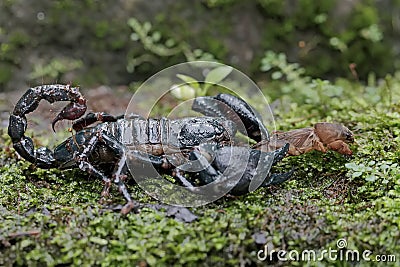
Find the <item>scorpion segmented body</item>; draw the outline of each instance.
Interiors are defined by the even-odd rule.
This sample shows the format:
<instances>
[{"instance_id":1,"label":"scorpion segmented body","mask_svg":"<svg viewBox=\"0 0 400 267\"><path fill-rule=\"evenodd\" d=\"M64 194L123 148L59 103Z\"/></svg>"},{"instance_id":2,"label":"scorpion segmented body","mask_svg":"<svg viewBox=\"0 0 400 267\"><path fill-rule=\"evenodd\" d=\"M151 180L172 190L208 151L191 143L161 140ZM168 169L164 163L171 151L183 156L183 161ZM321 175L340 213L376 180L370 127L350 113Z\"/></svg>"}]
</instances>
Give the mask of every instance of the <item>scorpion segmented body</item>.
<instances>
[{"instance_id":1,"label":"scorpion segmented body","mask_svg":"<svg viewBox=\"0 0 400 267\"><path fill-rule=\"evenodd\" d=\"M229 142L236 131L235 126L232 122L219 118L200 117L202 118L186 118L171 120L164 118L156 119L148 118L150 119L137 118L125 120L120 120L116 123L110 124L106 126L109 133L126 146L131 146L147 152L153 155L163 155L169 147L172 150L191 148L198 145L203 142Z\"/></svg>"},{"instance_id":2,"label":"scorpion segmented body","mask_svg":"<svg viewBox=\"0 0 400 267\"><path fill-rule=\"evenodd\" d=\"M194 102L193 109L211 117L199 117L170 120L164 118L158 119L145 119L133 114L125 118L117 117L104 113L90 113L82 117L86 111L86 101L80 93L77 87L57 85L46 85L30 88L21 98L16 105L10 117L8 132L14 145L15 150L24 158L41 168L78 168L102 180L105 185L101 196L107 196L112 182L116 184L127 201L121 212L127 214L134 206L132 199L125 186L124 182L127 172L126 162L129 155L139 161L150 163L156 168L172 172L184 186L191 187L192 183L186 180L179 168L180 162L190 159L199 159L211 151L198 154L203 143L213 144L215 157L208 162L203 160L204 168L197 175L202 183L209 183L221 177L224 169L235 163L226 158L236 158L243 160L240 155L247 151L251 157L238 184L230 192L241 194L249 192L249 185L253 177L257 164L261 165L270 166L283 158L288 150L288 144L272 152L265 152L247 147L239 147L232 143L232 139L236 131L247 132L249 137L257 141L265 141L269 138L267 130L252 108L244 101L232 95L221 94L217 96L197 98ZM61 120L77 120L72 124L77 133L59 145L52 151L44 146L35 150L32 139L25 135L27 124L26 114L34 111L42 99L51 103L59 101L67 101L71 102L56 116L52 123L53 130L56 123ZM260 186L280 183L286 180L291 176L292 172L281 174L270 174L268 168L265 173L258 174L265 180ZM93 127L87 127L96 122L101 123ZM237 127L239 119L242 123L242 127ZM180 154L181 159L171 155ZM224 104L216 106L215 101Z\"/></svg>"},{"instance_id":3,"label":"scorpion segmented body","mask_svg":"<svg viewBox=\"0 0 400 267\"><path fill-rule=\"evenodd\" d=\"M138 116L131 115L131 119L115 118L111 121L105 122L94 127L82 129L55 148L53 156L60 168L69 168L76 164L73 155L93 134L97 132L112 137L117 142L131 151L138 151L157 156L186 152L190 152L191 148L205 142L214 142L219 144L233 141L230 140L235 133L235 125L230 121L224 120L221 118L210 118L206 117L196 118L187 118L171 120L165 118L155 119L145 119ZM92 151L93 159L97 161L96 163L109 163L115 161L115 158L111 156L112 152L107 146L99 145ZM89 113L88 116L104 117L109 115L104 113L100 114ZM78 129L82 121L74 122L74 128Z\"/></svg>"}]
</instances>

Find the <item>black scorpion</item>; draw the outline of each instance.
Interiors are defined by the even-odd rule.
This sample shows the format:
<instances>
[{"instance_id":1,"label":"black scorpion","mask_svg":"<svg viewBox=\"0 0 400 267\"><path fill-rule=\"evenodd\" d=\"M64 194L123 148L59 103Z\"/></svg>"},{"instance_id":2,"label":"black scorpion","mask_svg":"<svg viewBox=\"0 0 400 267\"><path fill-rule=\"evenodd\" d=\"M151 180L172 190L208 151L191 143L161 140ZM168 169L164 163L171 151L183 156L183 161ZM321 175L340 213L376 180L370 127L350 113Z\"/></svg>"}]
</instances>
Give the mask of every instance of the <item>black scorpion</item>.
<instances>
[{"instance_id":1,"label":"black scorpion","mask_svg":"<svg viewBox=\"0 0 400 267\"><path fill-rule=\"evenodd\" d=\"M191 188L195 185L194 179L187 180L179 165L188 160L199 159L204 164L203 169L191 175L203 184L207 184L221 178L225 169L235 163L230 160L242 160L240 156L246 152L249 157L245 170L236 170L241 176L238 182L232 186L231 194L239 195L249 192L249 185L253 178L256 166L274 164L282 159L288 151L288 144L273 152L265 152L245 146L238 146L232 138L238 130L258 142L268 140L268 132L258 116L246 102L232 95L220 94L214 97L198 97L193 104L193 109L207 115L203 117L184 118L172 120L164 118L158 119L144 119L139 116L117 117L104 113L90 113L82 117L86 111L86 101L77 88L66 85L54 84L31 88L21 97L10 116L8 133L12 140L14 148L23 158L41 168L57 168L61 169L78 168L102 180L105 185L101 195L107 197L112 181L116 184L127 202L120 212L126 214L134 207L134 203L124 183L128 170L126 163L127 155L140 162L150 163L160 171L174 175L183 186ZM53 130L56 123L61 120L78 120L73 123L76 134L64 141L52 151L45 147L35 149L32 139L26 136L27 120L25 115L35 110L42 99L50 102L67 101L71 102L56 116L52 123ZM287 180L293 171L281 174L270 174L268 169L262 174L263 180L260 186L278 184ZM202 160L212 153L213 159L206 161ZM101 122L93 127L87 127L96 122Z\"/></svg>"}]
</instances>

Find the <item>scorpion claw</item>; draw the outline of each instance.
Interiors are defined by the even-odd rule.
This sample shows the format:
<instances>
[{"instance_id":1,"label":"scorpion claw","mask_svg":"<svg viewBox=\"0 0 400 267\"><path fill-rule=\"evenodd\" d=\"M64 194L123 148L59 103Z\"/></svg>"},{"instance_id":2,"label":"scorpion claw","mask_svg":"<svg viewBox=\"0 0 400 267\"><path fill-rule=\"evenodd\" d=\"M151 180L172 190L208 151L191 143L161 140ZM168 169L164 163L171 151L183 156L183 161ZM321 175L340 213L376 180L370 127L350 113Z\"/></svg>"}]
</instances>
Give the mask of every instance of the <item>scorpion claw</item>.
<instances>
[{"instance_id":1,"label":"scorpion claw","mask_svg":"<svg viewBox=\"0 0 400 267\"><path fill-rule=\"evenodd\" d=\"M287 142L284 146L278 149L274 152L274 164L282 160L287 154L289 150L290 144L288 143Z\"/></svg>"},{"instance_id":2,"label":"scorpion claw","mask_svg":"<svg viewBox=\"0 0 400 267\"><path fill-rule=\"evenodd\" d=\"M58 117L60 116L58 116L53 120L51 126L52 124L52 128L53 132L56 132L54 126L55 128L55 124L60 120L62 120Z\"/></svg>"},{"instance_id":3,"label":"scorpion claw","mask_svg":"<svg viewBox=\"0 0 400 267\"><path fill-rule=\"evenodd\" d=\"M57 122L65 119L70 120L74 120L80 117L85 113L87 108L86 103L86 102L83 98L78 101L80 102L72 102L65 107L63 109L56 117L52 122L52 128L54 132L56 132L55 131L54 127Z\"/></svg>"},{"instance_id":4,"label":"scorpion claw","mask_svg":"<svg viewBox=\"0 0 400 267\"><path fill-rule=\"evenodd\" d=\"M290 171L283 173L272 173L269 179L266 183L263 184L263 186L276 185L278 185L288 180L293 174L295 170L293 167Z\"/></svg>"}]
</instances>

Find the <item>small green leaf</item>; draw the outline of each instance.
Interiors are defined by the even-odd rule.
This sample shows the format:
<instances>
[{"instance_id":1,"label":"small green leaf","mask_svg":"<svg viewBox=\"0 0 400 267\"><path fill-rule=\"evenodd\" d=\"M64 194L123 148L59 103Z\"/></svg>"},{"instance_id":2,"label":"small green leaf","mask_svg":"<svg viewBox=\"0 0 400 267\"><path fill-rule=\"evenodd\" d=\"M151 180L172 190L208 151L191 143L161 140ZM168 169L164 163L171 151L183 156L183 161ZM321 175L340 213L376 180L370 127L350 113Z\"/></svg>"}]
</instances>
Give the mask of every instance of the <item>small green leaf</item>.
<instances>
[{"instance_id":1,"label":"small green leaf","mask_svg":"<svg viewBox=\"0 0 400 267\"><path fill-rule=\"evenodd\" d=\"M269 71L272 67L272 66L269 62L265 61L264 63L263 61L261 68L260 67L261 71L265 72Z\"/></svg>"},{"instance_id":2,"label":"small green leaf","mask_svg":"<svg viewBox=\"0 0 400 267\"><path fill-rule=\"evenodd\" d=\"M152 26L153 25L149 22L147 21L143 23L143 29L147 32L149 32L151 30Z\"/></svg>"},{"instance_id":3,"label":"small green leaf","mask_svg":"<svg viewBox=\"0 0 400 267\"><path fill-rule=\"evenodd\" d=\"M22 240L20 244L20 248L23 249L26 247L27 247L33 243L31 240L27 239L23 240Z\"/></svg>"},{"instance_id":4,"label":"small green leaf","mask_svg":"<svg viewBox=\"0 0 400 267\"><path fill-rule=\"evenodd\" d=\"M383 163L380 167L381 170L386 170L390 168L390 166L384 163L384 165Z\"/></svg>"},{"instance_id":5,"label":"small green leaf","mask_svg":"<svg viewBox=\"0 0 400 267\"><path fill-rule=\"evenodd\" d=\"M139 24L138 20L137 20L134 18L130 18L128 21L128 25L132 27L133 28L134 28Z\"/></svg>"},{"instance_id":6,"label":"small green leaf","mask_svg":"<svg viewBox=\"0 0 400 267\"><path fill-rule=\"evenodd\" d=\"M192 77L182 74L177 74L176 76L180 79L186 83L188 83L191 87L195 88L199 88L199 82L195 79Z\"/></svg>"},{"instance_id":7,"label":"small green leaf","mask_svg":"<svg viewBox=\"0 0 400 267\"><path fill-rule=\"evenodd\" d=\"M278 80L278 79L282 78L283 75L282 72L278 71L276 71L271 74L271 78L274 80Z\"/></svg>"},{"instance_id":8,"label":"small green leaf","mask_svg":"<svg viewBox=\"0 0 400 267\"><path fill-rule=\"evenodd\" d=\"M351 163L346 163L345 166L347 169L354 170L358 167L357 166L354 162L349 162Z\"/></svg>"},{"instance_id":9,"label":"small green leaf","mask_svg":"<svg viewBox=\"0 0 400 267\"><path fill-rule=\"evenodd\" d=\"M369 175L364 179L367 181L373 182L377 180L377 177L374 175Z\"/></svg>"},{"instance_id":10,"label":"small green leaf","mask_svg":"<svg viewBox=\"0 0 400 267\"><path fill-rule=\"evenodd\" d=\"M209 88L211 85L216 84L217 84L223 80L232 72L233 68L229 66L220 66L222 67L218 67L210 71L205 78L205 84L204 86L205 90Z\"/></svg>"},{"instance_id":11,"label":"small green leaf","mask_svg":"<svg viewBox=\"0 0 400 267\"><path fill-rule=\"evenodd\" d=\"M105 239L104 239L97 237L93 236L89 238L89 241L96 244L103 245L107 245L108 243L109 242Z\"/></svg>"},{"instance_id":12,"label":"small green leaf","mask_svg":"<svg viewBox=\"0 0 400 267\"><path fill-rule=\"evenodd\" d=\"M156 31L154 32L153 32L152 36L153 42L157 42L160 41L161 37L161 33L157 31Z\"/></svg>"},{"instance_id":13,"label":"small green leaf","mask_svg":"<svg viewBox=\"0 0 400 267\"><path fill-rule=\"evenodd\" d=\"M328 14L323 13L322 14L318 14L314 19L314 22L317 24L321 24L325 22L326 22L328 16L326 15Z\"/></svg>"},{"instance_id":14,"label":"small green leaf","mask_svg":"<svg viewBox=\"0 0 400 267\"><path fill-rule=\"evenodd\" d=\"M171 94L176 98L182 100L186 100L193 99L195 96L195 89L188 85L184 84L182 85L173 85L170 90Z\"/></svg>"},{"instance_id":15,"label":"small green leaf","mask_svg":"<svg viewBox=\"0 0 400 267\"><path fill-rule=\"evenodd\" d=\"M165 45L170 48L174 46L176 44L174 40L170 38L166 40Z\"/></svg>"},{"instance_id":16,"label":"small green leaf","mask_svg":"<svg viewBox=\"0 0 400 267\"><path fill-rule=\"evenodd\" d=\"M133 32L130 36L131 40L134 41L138 41L140 38L138 34L134 33Z\"/></svg>"}]
</instances>

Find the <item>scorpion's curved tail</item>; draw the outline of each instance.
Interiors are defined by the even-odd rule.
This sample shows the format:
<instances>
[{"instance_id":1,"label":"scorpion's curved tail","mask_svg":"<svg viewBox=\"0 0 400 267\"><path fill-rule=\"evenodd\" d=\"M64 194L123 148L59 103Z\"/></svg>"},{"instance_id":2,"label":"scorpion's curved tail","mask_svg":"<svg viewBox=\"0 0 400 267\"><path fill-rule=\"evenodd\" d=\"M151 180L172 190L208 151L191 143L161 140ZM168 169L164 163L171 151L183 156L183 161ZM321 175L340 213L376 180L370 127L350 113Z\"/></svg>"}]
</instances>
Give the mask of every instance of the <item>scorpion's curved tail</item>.
<instances>
[{"instance_id":1,"label":"scorpion's curved tail","mask_svg":"<svg viewBox=\"0 0 400 267\"><path fill-rule=\"evenodd\" d=\"M32 139L24 135L27 127L27 120L25 115L35 110L38 106L40 101L43 99L51 103L59 101L71 101L57 116L52 123L53 130L56 122L64 119L73 120L82 116L86 111L86 101L80 93L78 88L67 85L53 84L55 85L46 85L30 88L20 99L17 103L10 117L8 131L8 133L11 138L15 150L24 158L42 168L52 168L57 166L57 163L54 158L51 150L45 147L35 150Z\"/></svg>"}]
</instances>

